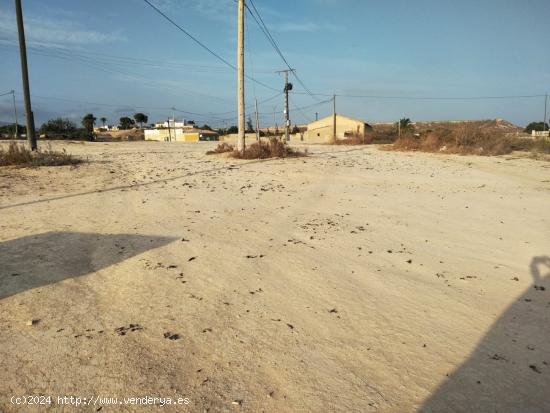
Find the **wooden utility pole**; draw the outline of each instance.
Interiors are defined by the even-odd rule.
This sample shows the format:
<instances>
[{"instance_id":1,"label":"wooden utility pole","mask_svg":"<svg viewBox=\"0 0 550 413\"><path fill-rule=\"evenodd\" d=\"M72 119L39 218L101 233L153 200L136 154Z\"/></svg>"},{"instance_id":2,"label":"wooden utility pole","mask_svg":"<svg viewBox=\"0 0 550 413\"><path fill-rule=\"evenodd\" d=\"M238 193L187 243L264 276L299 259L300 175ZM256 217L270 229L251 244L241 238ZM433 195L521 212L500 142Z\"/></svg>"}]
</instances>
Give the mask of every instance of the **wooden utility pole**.
<instances>
[{"instance_id":1,"label":"wooden utility pole","mask_svg":"<svg viewBox=\"0 0 550 413\"><path fill-rule=\"evenodd\" d=\"M544 115L543 128L543 132L546 131L547 115L547 109L548 93L546 93L545 96L545 102Z\"/></svg>"},{"instance_id":2,"label":"wooden utility pole","mask_svg":"<svg viewBox=\"0 0 550 413\"><path fill-rule=\"evenodd\" d=\"M13 100L14 116L15 123L14 134L14 139L18 139L19 135L18 128L18 120L16 103L15 98L15 91L13 90L11 91Z\"/></svg>"},{"instance_id":3,"label":"wooden utility pole","mask_svg":"<svg viewBox=\"0 0 550 413\"><path fill-rule=\"evenodd\" d=\"M245 149L245 94L244 71L244 46L245 38L244 40L245 17L245 0L238 0L238 38L237 59L237 63L238 105L238 128L237 149L244 153Z\"/></svg>"},{"instance_id":4,"label":"wooden utility pole","mask_svg":"<svg viewBox=\"0 0 550 413\"><path fill-rule=\"evenodd\" d=\"M256 136L258 143L260 140L260 135L259 122L258 103L256 98L255 102L256 120Z\"/></svg>"},{"instance_id":5,"label":"wooden utility pole","mask_svg":"<svg viewBox=\"0 0 550 413\"><path fill-rule=\"evenodd\" d=\"M29 81L25 38L23 16L22 11L21 0L15 0L16 13L20 51L21 69L23 88L24 100L26 116L26 123L27 129L26 133L29 144L31 150L35 151L37 148L37 143L35 131L34 119L31 105Z\"/></svg>"},{"instance_id":6,"label":"wooden utility pole","mask_svg":"<svg viewBox=\"0 0 550 413\"><path fill-rule=\"evenodd\" d=\"M294 69L287 69L276 72L285 74L285 85L284 89L285 97L285 107L284 111L285 119L285 140L287 143L290 139L290 123L291 125L289 110L289 91L293 90L293 85L288 81L289 73L294 72Z\"/></svg>"},{"instance_id":7,"label":"wooden utility pole","mask_svg":"<svg viewBox=\"0 0 550 413\"><path fill-rule=\"evenodd\" d=\"M337 123L336 104L336 94L334 94L333 97L333 141L335 144L337 137Z\"/></svg>"},{"instance_id":8,"label":"wooden utility pole","mask_svg":"<svg viewBox=\"0 0 550 413\"><path fill-rule=\"evenodd\" d=\"M316 111L315 116L316 121L318 121L318 111L317 113Z\"/></svg>"},{"instance_id":9,"label":"wooden utility pole","mask_svg":"<svg viewBox=\"0 0 550 413\"><path fill-rule=\"evenodd\" d=\"M173 118L174 135L174 141L177 141L177 134L176 125L175 110L176 110L174 106L172 109L173 113L172 120Z\"/></svg>"},{"instance_id":10,"label":"wooden utility pole","mask_svg":"<svg viewBox=\"0 0 550 413\"><path fill-rule=\"evenodd\" d=\"M290 138L290 125L289 104L289 98L288 94L289 92L288 71L285 71L285 90L284 88L285 94L285 142L289 142Z\"/></svg>"}]
</instances>

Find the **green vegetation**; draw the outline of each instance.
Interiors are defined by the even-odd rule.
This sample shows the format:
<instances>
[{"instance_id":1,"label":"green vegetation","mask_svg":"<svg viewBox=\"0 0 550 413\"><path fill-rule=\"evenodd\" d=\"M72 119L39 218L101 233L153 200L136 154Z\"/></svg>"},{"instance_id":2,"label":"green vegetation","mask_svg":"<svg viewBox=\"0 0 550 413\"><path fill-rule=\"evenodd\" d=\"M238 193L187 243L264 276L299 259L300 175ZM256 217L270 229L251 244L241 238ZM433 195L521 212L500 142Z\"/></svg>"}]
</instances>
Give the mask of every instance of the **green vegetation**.
<instances>
[{"instance_id":1,"label":"green vegetation","mask_svg":"<svg viewBox=\"0 0 550 413\"><path fill-rule=\"evenodd\" d=\"M550 130L548 123L538 122L532 122L525 128L525 132L530 133L534 130L535 131L541 131L546 130L546 131Z\"/></svg>"},{"instance_id":2,"label":"green vegetation","mask_svg":"<svg viewBox=\"0 0 550 413\"><path fill-rule=\"evenodd\" d=\"M412 131L414 130L414 126L412 122L409 118L402 118L396 125L399 129L400 127L401 133L413 132Z\"/></svg>"},{"instance_id":3,"label":"green vegetation","mask_svg":"<svg viewBox=\"0 0 550 413\"><path fill-rule=\"evenodd\" d=\"M135 115L134 113L134 118L135 122L140 124L140 128L143 128L143 123L147 123L148 121L148 116L142 113L136 113Z\"/></svg>"},{"instance_id":4,"label":"green vegetation","mask_svg":"<svg viewBox=\"0 0 550 413\"><path fill-rule=\"evenodd\" d=\"M41 127L39 131L43 134L52 133L60 133L62 134L76 132L77 128L74 122L73 122L68 119L59 117L60 118L51 119L44 123Z\"/></svg>"},{"instance_id":5,"label":"green vegetation","mask_svg":"<svg viewBox=\"0 0 550 413\"><path fill-rule=\"evenodd\" d=\"M255 129L253 125L251 117L249 116L247 120L247 126L246 133L251 133L255 132Z\"/></svg>"},{"instance_id":6,"label":"green vegetation","mask_svg":"<svg viewBox=\"0 0 550 413\"><path fill-rule=\"evenodd\" d=\"M92 135L93 131L96 119L93 114L90 113L85 115L82 119L82 126Z\"/></svg>"},{"instance_id":7,"label":"green vegetation","mask_svg":"<svg viewBox=\"0 0 550 413\"><path fill-rule=\"evenodd\" d=\"M128 117L121 117L120 120L120 129L125 130L133 128L134 124L135 126L135 121L132 119Z\"/></svg>"},{"instance_id":8,"label":"green vegetation","mask_svg":"<svg viewBox=\"0 0 550 413\"><path fill-rule=\"evenodd\" d=\"M15 124L9 124L7 125L0 126L0 138L5 136L3 135L8 135L5 137L13 137L15 133ZM23 125L18 124L18 132L21 137L21 134L26 134L26 127Z\"/></svg>"}]
</instances>

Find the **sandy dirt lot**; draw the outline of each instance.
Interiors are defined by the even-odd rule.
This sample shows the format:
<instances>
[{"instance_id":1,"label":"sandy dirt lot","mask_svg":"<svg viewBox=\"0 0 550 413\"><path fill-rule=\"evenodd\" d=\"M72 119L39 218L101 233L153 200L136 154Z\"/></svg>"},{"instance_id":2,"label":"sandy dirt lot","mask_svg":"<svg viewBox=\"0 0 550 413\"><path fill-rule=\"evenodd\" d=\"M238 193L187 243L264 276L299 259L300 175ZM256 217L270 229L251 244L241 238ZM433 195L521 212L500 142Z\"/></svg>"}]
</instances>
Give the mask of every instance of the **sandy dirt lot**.
<instances>
[{"instance_id":1,"label":"sandy dirt lot","mask_svg":"<svg viewBox=\"0 0 550 413\"><path fill-rule=\"evenodd\" d=\"M312 146L308 158L260 161L238 161L203 155L214 144L122 143L53 143L90 160L82 166L29 169L0 168L0 412L152 412L550 412L550 163L516 156L486 158L387 152L375 148ZM86 398L142 397L189 398L189 405L156 407L131 404L59 405L58 395ZM33 394L53 397L51 406L17 406L9 398Z\"/></svg>"}]
</instances>

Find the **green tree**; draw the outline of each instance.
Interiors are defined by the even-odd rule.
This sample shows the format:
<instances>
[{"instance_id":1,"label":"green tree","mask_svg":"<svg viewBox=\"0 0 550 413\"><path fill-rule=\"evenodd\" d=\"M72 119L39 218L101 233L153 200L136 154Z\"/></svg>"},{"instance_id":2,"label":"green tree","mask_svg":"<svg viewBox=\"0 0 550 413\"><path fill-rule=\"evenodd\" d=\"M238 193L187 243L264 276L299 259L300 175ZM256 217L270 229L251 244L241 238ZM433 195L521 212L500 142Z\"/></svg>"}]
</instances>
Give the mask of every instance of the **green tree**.
<instances>
[{"instance_id":1,"label":"green tree","mask_svg":"<svg viewBox=\"0 0 550 413\"><path fill-rule=\"evenodd\" d=\"M105 127L105 126L107 119L106 117L101 117L100 120L102 123L103 127Z\"/></svg>"},{"instance_id":2,"label":"green tree","mask_svg":"<svg viewBox=\"0 0 550 413\"><path fill-rule=\"evenodd\" d=\"M82 122L83 127L90 133L93 133L93 131L96 119L93 114L89 113L83 117Z\"/></svg>"},{"instance_id":3,"label":"green tree","mask_svg":"<svg viewBox=\"0 0 550 413\"><path fill-rule=\"evenodd\" d=\"M535 131L543 131L543 126L545 126L544 130L548 131L549 130L549 126L547 123L545 124L542 122L532 122L525 128L525 132L530 133L534 130Z\"/></svg>"},{"instance_id":4,"label":"green tree","mask_svg":"<svg viewBox=\"0 0 550 413\"><path fill-rule=\"evenodd\" d=\"M213 130L209 125L205 124L199 129L206 130L212 131Z\"/></svg>"},{"instance_id":5,"label":"green tree","mask_svg":"<svg viewBox=\"0 0 550 413\"><path fill-rule=\"evenodd\" d=\"M128 117L121 117L120 120L120 129L127 130L125 129L130 129L135 125L135 121L132 119Z\"/></svg>"},{"instance_id":6,"label":"green tree","mask_svg":"<svg viewBox=\"0 0 550 413\"><path fill-rule=\"evenodd\" d=\"M292 134L296 134L300 133L300 129L296 126L298 125L294 125L294 126L291 132Z\"/></svg>"},{"instance_id":7,"label":"green tree","mask_svg":"<svg viewBox=\"0 0 550 413\"><path fill-rule=\"evenodd\" d=\"M395 125L398 127L400 127L401 132L411 132L414 130L414 126L412 122L409 118L403 118Z\"/></svg>"},{"instance_id":8,"label":"green tree","mask_svg":"<svg viewBox=\"0 0 550 413\"><path fill-rule=\"evenodd\" d=\"M13 136L15 132L15 124L8 124L10 125L6 125L0 126L0 137L4 137L4 135ZM18 125L18 131L19 135L24 134L26 134L26 126L19 124Z\"/></svg>"},{"instance_id":9,"label":"green tree","mask_svg":"<svg viewBox=\"0 0 550 413\"><path fill-rule=\"evenodd\" d=\"M134 116L135 122L139 123L140 124L140 128L143 128L143 123L147 123L148 120L148 116L142 113L135 113Z\"/></svg>"},{"instance_id":10,"label":"green tree","mask_svg":"<svg viewBox=\"0 0 550 413\"><path fill-rule=\"evenodd\" d=\"M251 117L249 115L247 122L247 128L246 132L251 133L255 131L255 129L254 129Z\"/></svg>"},{"instance_id":11,"label":"green tree","mask_svg":"<svg viewBox=\"0 0 550 413\"><path fill-rule=\"evenodd\" d=\"M238 127L236 126L232 126L227 129L227 134L233 134L238 133Z\"/></svg>"},{"instance_id":12,"label":"green tree","mask_svg":"<svg viewBox=\"0 0 550 413\"><path fill-rule=\"evenodd\" d=\"M60 118L51 119L46 122L41 126L40 131L42 133L68 133L76 131L77 128L74 122L70 121L71 120L58 117ZM83 122L84 125L84 119Z\"/></svg>"}]
</instances>

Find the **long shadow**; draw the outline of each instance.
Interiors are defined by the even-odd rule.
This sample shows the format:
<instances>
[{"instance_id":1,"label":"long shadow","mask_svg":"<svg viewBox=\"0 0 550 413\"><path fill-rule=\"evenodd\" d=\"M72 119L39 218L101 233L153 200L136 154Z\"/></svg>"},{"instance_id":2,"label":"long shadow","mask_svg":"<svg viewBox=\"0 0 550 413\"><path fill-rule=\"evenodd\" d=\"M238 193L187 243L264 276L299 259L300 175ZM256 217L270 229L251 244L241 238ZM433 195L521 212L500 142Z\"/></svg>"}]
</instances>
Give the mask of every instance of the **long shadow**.
<instances>
[{"instance_id":1,"label":"long shadow","mask_svg":"<svg viewBox=\"0 0 550 413\"><path fill-rule=\"evenodd\" d=\"M464 412L537 413L550 412L550 256L541 256L532 258L530 270L534 282L524 294L502 314L466 361L457 370L450 374L418 411L423 412Z\"/></svg>"},{"instance_id":2,"label":"long shadow","mask_svg":"<svg viewBox=\"0 0 550 413\"><path fill-rule=\"evenodd\" d=\"M172 242L176 238L125 234L98 234L67 232L48 232L7 241L0 242L0 299L8 297L30 289L55 283L66 279L85 275L125 260L131 257Z\"/></svg>"},{"instance_id":3,"label":"long shadow","mask_svg":"<svg viewBox=\"0 0 550 413\"><path fill-rule=\"evenodd\" d=\"M148 182L117 186L104 189L100 189L91 191L87 191L66 195L13 204L9 205L0 206L0 210L8 209L18 207L26 206L48 202L79 197L99 193L103 193L134 188L151 186L163 182L168 182L203 174L220 171L238 169L238 167L261 163L284 160L285 159L301 159L299 158L268 158L249 161L237 161L229 165L210 169L187 173L186 174L153 180ZM363 148L354 149L331 152L317 152L310 154L313 156L318 155L338 153L344 153L362 150Z\"/></svg>"}]
</instances>

